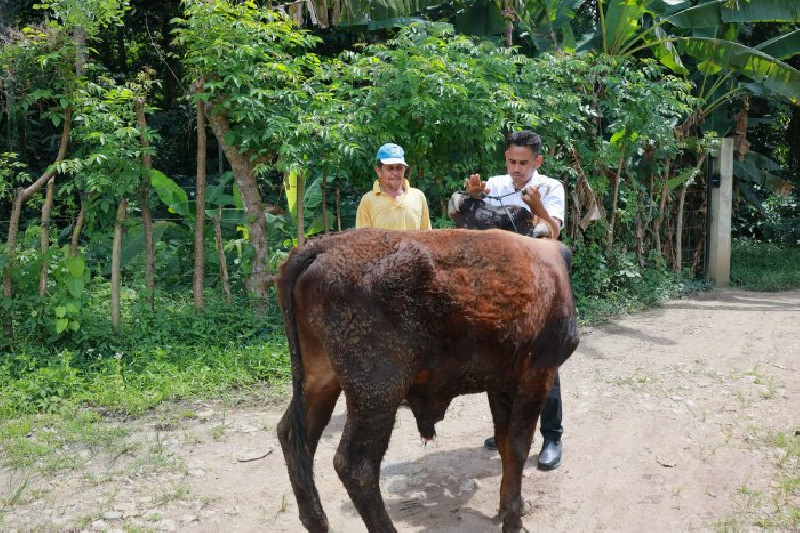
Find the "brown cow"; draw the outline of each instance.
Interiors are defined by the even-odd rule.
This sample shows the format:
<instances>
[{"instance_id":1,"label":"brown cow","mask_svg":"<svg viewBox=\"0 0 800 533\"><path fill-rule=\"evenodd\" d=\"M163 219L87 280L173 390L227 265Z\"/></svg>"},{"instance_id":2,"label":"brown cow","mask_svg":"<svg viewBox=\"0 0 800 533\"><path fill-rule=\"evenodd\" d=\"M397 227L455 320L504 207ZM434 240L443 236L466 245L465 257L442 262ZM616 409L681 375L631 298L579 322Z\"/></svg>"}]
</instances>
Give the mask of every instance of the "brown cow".
<instances>
[{"instance_id":1,"label":"brown cow","mask_svg":"<svg viewBox=\"0 0 800 533\"><path fill-rule=\"evenodd\" d=\"M364 229L316 239L293 251L280 273L279 293L291 355L294 396L277 429L303 525L311 532L328 531L328 523L314 482L313 459L320 436L343 389L347 404L347 419L333 464L369 532L395 532L379 490L379 466L390 439L399 403L407 398L423 439L434 438L434 424L442 419L451 400L458 395L487 390L502 467L499 512L505 533L522 529L521 479L539 414L559 365L569 357L578 344L577 321L566 264L569 250L555 240L538 240L499 230L453 230L410 232Z\"/></svg>"}]
</instances>

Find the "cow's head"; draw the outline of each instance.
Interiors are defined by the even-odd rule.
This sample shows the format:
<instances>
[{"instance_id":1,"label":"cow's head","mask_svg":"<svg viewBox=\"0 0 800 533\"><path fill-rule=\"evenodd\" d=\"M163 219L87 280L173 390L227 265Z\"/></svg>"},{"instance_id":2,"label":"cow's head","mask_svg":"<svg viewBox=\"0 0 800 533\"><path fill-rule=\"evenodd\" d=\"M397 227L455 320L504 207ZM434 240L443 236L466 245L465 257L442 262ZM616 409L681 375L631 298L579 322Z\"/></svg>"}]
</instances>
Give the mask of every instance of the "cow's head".
<instances>
[{"instance_id":1,"label":"cow's head","mask_svg":"<svg viewBox=\"0 0 800 533\"><path fill-rule=\"evenodd\" d=\"M456 191L451 196L448 206L448 215L458 228L483 230L488 229L500 229L517 232L524 235L533 236L534 229L530 212L519 206L497 206L487 205L483 199L471 197L460 191Z\"/></svg>"}]
</instances>

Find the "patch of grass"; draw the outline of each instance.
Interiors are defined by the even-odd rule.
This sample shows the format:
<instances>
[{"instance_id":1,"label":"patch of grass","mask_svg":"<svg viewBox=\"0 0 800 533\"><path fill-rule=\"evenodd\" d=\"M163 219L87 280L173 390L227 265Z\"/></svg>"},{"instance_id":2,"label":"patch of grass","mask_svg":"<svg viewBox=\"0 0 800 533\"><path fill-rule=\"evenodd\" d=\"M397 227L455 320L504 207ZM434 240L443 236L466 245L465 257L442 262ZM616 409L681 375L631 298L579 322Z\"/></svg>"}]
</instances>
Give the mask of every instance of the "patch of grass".
<instances>
[{"instance_id":1,"label":"patch of grass","mask_svg":"<svg viewBox=\"0 0 800 533\"><path fill-rule=\"evenodd\" d=\"M732 242L731 263L731 284L748 291L771 292L790 290L800 288L800 247L794 246L784 246L743 239L738 239Z\"/></svg>"},{"instance_id":2,"label":"patch of grass","mask_svg":"<svg viewBox=\"0 0 800 533\"><path fill-rule=\"evenodd\" d=\"M223 423L217 425L212 428L210 433L213 440L221 440L225 435L227 431L227 425Z\"/></svg>"},{"instance_id":3,"label":"patch of grass","mask_svg":"<svg viewBox=\"0 0 800 533\"><path fill-rule=\"evenodd\" d=\"M763 485L759 490L743 484L738 491L740 498L741 510L736 515L716 524L715 529L722 531L746 531L754 527L774 531L800 531L800 435L781 432L770 437L764 444L781 452L775 464L777 471L773 482Z\"/></svg>"},{"instance_id":4,"label":"patch of grass","mask_svg":"<svg viewBox=\"0 0 800 533\"><path fill-rule=\"evenodd\" d=\"M159 493L153 498L153 503L157 505L165 505L174 501L185 501L189 500L190 494L189 488L183 484L178 484L170 489Z\"/></svg>"},{"instance_id":5,"label":"patch of grass","mask_svg":"<svg viewBox=\"0 0 800 533\"><path fill-rule=\"evenodd\" d=\"M32 468L42 474L48 474L75 467L85 460L83 456L95 455L99 450L113 453L122 445L127 432L123 428L97 424L100 418L98 414L87 409L64 407L58 413L26 415L0 422L0 447L4 452L1 460L3 466L11 468Z\"/></svg>"}]
</instances>

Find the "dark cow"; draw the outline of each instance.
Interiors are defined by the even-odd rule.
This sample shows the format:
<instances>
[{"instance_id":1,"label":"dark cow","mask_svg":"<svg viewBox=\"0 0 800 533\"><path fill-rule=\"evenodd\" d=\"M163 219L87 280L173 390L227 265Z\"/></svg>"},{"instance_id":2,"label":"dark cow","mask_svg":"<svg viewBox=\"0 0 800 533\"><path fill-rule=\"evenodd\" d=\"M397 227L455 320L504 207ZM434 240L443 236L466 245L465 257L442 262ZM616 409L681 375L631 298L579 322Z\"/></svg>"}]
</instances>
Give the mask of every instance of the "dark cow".
<instances>
[{"instance_id":1,"label":"dark cow","mask_svg":"<svg viewBox=\"0 0 800 533\"><path fill-rule=\"evenodd\" d=\"M499 512L505 533L522 529L521 478L540 411L559 367L579 344L576 316L565 259L569 251L555 240L532 239L504 231L445 230L408 232L362 229L317 239L293 251L280 272L279 293L291 355L294 396L277 429L303 525L311 532L328 531L328 523L314 482L313 456L342 389L347 401L347 419L333 465L370 532L395 532L379 490L379 466L389 442L399 404L407 398L423 439L434 438L434 424L442 419L451 400L459 395L487 390L502 467Z\"/></svg>"}]
</instances>

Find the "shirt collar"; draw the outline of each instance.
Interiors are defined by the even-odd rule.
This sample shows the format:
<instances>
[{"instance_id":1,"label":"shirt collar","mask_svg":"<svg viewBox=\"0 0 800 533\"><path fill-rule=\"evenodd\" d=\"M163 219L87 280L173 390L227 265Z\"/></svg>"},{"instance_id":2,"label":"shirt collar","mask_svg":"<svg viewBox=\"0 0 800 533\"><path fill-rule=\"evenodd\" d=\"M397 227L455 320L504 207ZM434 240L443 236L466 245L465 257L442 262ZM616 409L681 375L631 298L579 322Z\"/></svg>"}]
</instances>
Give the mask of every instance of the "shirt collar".
<instances>
[{"instance_id":1,"label":"shirt collar","mask_svg":"<svg viewBox=\"0 0 800 533\"><path fill-rule=\"evenodd\" d=\"M379 195L385 195L381 189L380 190L379 180L375 180L374 184L373 185L373 192ZM409 181L405 178L404 177L402 186L404 192L407 192L410 186L410 185Z\"/></svg>"}]
</instances>

